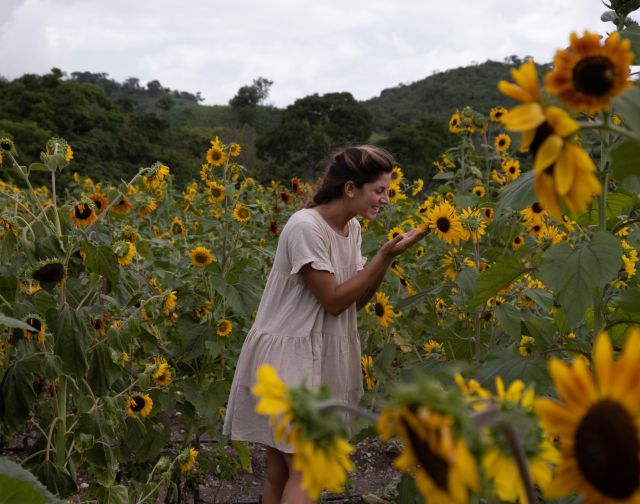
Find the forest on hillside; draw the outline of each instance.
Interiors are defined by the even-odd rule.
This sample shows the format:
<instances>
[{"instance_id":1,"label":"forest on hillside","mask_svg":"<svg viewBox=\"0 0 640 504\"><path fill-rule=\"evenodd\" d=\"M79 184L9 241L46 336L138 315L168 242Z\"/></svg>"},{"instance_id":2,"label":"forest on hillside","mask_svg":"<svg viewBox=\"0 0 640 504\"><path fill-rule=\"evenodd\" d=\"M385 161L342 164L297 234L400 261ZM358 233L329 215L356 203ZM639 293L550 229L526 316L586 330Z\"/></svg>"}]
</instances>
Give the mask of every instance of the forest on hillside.
<instances>
[{"instance_id":1,"label":"forest on hillside","mask_svg":"<svg viewBox=\"0 0 640 504\"><path fill-rule=\"evenodd\" d=\"M217 135L223 140L237 140L243 148L240 160L258 180L285 179L295 175L312 179L320 173L323 161L331 150L344 145L368 142L387 147L395 156L409 178L429 178L433 170L432 164L453 142L447 128L448 119L456 109L469 105L482 114L503 101L495 86L496 81L508 77L509 69L523 62L514 55L503 62L491 61L438 73L416 82L383 90L380 96L360 103L348 91L302 97L283 110L267 104L271 80L261 77L241 87L227 105L202 105L202 94L168 89L155 79L144 84L134 77L118 82L108 77L107 73L75 72L68 74L56 68L44 75L27 74L12 80L0 79L0 135L14 139L21 162L37 158L48 138L59 135L69 141L74 151L73 169L91 177L112 180L126 179L143 166L159 160L171 167L179 187L196 177L209 142Z\"/></svg>"}]
</instances>

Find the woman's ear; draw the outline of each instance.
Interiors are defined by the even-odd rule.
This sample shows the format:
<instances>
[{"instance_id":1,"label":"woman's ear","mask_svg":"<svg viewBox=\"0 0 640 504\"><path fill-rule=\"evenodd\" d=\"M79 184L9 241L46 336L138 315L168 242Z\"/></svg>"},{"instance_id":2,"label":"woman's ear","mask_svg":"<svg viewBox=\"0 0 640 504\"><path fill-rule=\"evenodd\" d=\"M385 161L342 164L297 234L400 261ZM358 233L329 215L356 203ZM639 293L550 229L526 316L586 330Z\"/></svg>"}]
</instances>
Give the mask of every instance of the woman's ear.
<instances>
[{"instance_id":1,"label":"woman's ear","mask_svg":"<svg viewBox=\"0 0 640 504\"><path fill-rule=\"evenodd\" d=\"M344 192L345 196L351 199L355 196L355 191L356 187L354 182L350 180L345 183L344 188Z\"/></svg>"}]
</instances>

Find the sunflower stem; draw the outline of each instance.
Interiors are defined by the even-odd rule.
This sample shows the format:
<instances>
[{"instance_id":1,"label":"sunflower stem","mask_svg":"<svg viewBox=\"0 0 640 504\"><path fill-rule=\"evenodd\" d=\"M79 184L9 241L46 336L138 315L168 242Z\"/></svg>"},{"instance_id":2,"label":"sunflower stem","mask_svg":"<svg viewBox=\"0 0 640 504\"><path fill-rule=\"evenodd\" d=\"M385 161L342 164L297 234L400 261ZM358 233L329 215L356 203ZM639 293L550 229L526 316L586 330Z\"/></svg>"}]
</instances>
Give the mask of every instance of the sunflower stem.
<instances>
[{"instance_id":1,"label":"sunflower stem","mask_svg":"<svg viewBox=\"0 0 640 504\"><path fill-rule=\"evenodd\" d=\"M64 376L60 378L60 390L56 396L58 424L55 437L55 457L56 465L61 468L64 468L66 460L66 437L67 393L67 384L66 379Z\"/></svg>"},{"instance_id":2,"label":"sunflower stem","mask_svg":"<svg viewBox=\"0 0 640 504\"><path fill-rule=\"evenodd\" d=\"M319 413L327 413L336 410L342 410L367 419L373 423L376 423L378 419L378 415L351 404L330 399L325 401L320 401L316 403L317 409Z\"/></svg>"},{"instance_id":3,"label":"sunflower stem","mask_svg":"<svg viewBox=\"0 0 640 504\"><path fill-rule=\"evenodd\" d=\"M55 223L57 234L58 240L60 241L62 236L62 232L61 227L57 206L56 182L55 171L51 171L51 176L52 198L54 213ZM61 246L63 244L60 242Z\"/></svg>"},{"instance_id":4,"label":"sunflower stem","mask_svg":"<svg viewBox=\"0 0 640 504\"><path fill-rule=\"evenodd\" d=\"M518 472L525 490L527 497L528 504L538 504L538 499L530 475L528 461L523 447L517 432L511 424L504 422L500 422L497 426L504 436L513 454L517 466Z\"/></svg>"}]
</instances>

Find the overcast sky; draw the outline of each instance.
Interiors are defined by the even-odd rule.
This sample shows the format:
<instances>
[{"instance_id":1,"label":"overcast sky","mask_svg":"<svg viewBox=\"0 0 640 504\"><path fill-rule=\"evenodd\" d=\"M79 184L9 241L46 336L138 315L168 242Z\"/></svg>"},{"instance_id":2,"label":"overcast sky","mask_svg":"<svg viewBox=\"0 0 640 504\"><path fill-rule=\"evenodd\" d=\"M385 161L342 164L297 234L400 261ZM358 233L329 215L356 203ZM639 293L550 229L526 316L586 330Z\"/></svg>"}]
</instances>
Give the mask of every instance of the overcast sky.
<instances>
[{"instance_id":1,"label":"overcast sky","mask_svg":"<svg viewBox=\"0 0 640 504\"><path fill-rule=\"evenodd\" d=\"M281 108L308 94L349 91L360 101L379 95L383 89L419 80L433 73L490 59L501 60L508 55L532 56L539 62L550 62L556 49L567 45L570 32L588 29L602 34L613 25L600 22L600 14L606 9L599 0L540 0L524 2L506 0L216 0L1 0L0 35L0 75L12 79L26 73L45 73L55 66L68 73L75 71L104 72L117 81L137 76L143 84L156 78L166 87L202 94L207 104L226 104L239 88L261 75L273 81L269 102Z\"/></svg>"}]
</instances>

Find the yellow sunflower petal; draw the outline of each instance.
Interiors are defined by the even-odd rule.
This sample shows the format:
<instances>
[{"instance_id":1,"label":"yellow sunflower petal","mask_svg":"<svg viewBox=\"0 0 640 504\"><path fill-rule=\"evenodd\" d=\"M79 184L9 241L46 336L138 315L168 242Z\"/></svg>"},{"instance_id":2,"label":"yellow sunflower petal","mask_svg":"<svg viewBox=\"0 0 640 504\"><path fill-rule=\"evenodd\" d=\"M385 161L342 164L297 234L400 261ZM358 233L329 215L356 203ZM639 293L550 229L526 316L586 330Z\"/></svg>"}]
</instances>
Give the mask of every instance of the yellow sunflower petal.
<instances>
[{"instance_id":1,"label":"yellow sunflower petal","mask_svg":"<svg viewBox=\"0 0 640 504\"><path fill-rule=\"evenodd\" d=\"M553 134L546 138L536 153L534 164L534 172L539 173L555 163L561 153L564 142L560 136Z\"/></svg>"},{"instance_id":2,"label":"yellow sunflower petal","mask_svg":"<svg viewBox=\"0 0 640 504\"><path fill-rule=\"evenodd\" d=\"M553 172L554 174L554 180L556 192L563 196L567 194L573 184L575 169L570 149L563 149L558 158L555 164Z\"/></svg>"},{"instance_id":3,"label":"yellow sunflower petal","mask_svg":"<svg viewBox=\"0 0 640 504\"><path fill-rule=\"evenodd\" d=\"M542 106L536 102L531 102L516 107L508 111L503 117L503 123L507 129L517 131L524 131L534 129L544 123L546 119Z\"/></svg>"}]
</instances>

